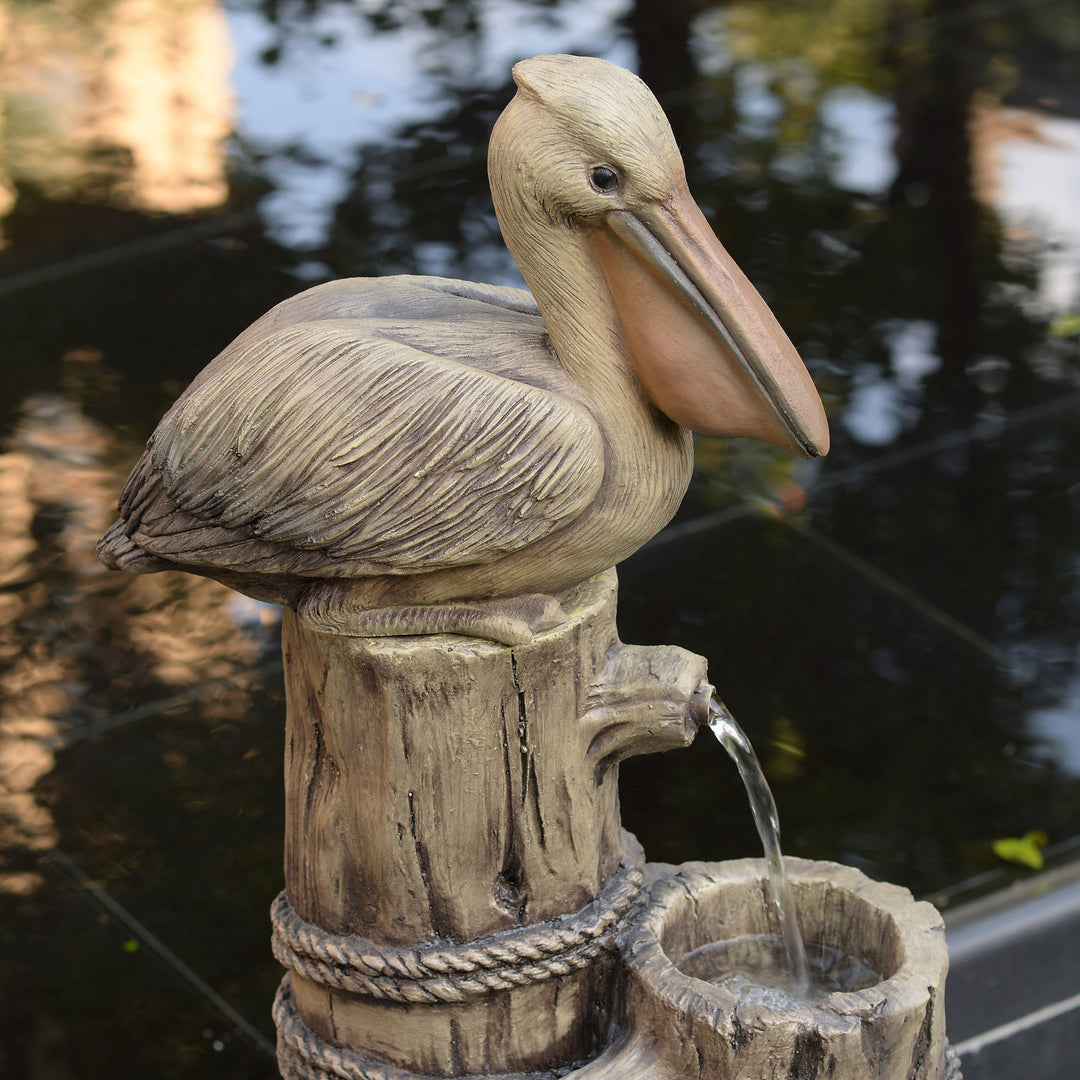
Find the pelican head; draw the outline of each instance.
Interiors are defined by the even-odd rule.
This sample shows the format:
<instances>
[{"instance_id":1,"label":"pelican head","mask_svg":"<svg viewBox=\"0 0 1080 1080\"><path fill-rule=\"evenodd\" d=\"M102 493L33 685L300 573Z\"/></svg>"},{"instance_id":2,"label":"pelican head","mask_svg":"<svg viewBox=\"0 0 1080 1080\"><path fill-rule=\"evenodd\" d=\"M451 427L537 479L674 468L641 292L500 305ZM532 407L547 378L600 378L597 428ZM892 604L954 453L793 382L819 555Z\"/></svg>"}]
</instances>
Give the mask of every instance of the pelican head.
<instances>
[{"instance_id":1,"label":"pelican head","mask_svg":"<svg viewBox=\"0 0 1080 1080\"><path fill-rule=\"evenodd\" d=\"M575 345L560 340L560 308L570 313L567 324L580 324L585 307L603 305L620 340L619 349L651 403L672 421L703 434L753 437L810 458L828 452L828 425L818 394L800 357L756 290L719 243L688 190L681 156L665 116L645 83L626 70L600 59L555 55L521 61L512 70L519 91L494 127L489 154L489 173L496 212L506 241L546 318L555 348L565 366L573 367Z\"/></svg>"}]
</instances>

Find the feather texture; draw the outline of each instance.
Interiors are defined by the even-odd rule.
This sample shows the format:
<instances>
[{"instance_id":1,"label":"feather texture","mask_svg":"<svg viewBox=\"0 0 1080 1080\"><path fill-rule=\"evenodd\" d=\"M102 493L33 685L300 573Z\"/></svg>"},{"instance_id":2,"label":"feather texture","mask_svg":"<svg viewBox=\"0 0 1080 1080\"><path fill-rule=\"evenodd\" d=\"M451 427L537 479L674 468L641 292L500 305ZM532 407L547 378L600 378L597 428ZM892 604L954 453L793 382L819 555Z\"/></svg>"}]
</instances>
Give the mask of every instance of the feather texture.
<instances>
[{"instance_id":1,"label":"feather texture","mask_svg":"<svg viewBox=\"0 0 1080 1080\"><path fill-rule=\"evenodd\" d=\"M532 544L575 518L592 501L603 479L603 442L597 425L552 355L540 319L525 292L429 279L387 279L335 282L285 302L250 328L206 369L166 415L120 497L123 531L145 554L185 564L319 577L400 574L487 563Z\"/></svg>"}]
</instances>

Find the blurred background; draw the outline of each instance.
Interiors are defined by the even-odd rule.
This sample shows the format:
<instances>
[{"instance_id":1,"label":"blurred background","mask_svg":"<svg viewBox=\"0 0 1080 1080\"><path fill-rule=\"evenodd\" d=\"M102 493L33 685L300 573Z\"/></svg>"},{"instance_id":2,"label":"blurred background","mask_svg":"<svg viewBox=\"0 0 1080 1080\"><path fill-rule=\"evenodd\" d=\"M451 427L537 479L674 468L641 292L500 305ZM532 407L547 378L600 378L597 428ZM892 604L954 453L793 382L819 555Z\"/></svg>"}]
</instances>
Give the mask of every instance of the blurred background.
<instances>
[{"instance_id":1,"label":"blurred background","mask_svg":"<svg viewBox=\"0 0 1080 1080\"><path fill-rule=\"evenodd\" d=\"M834 451L809 465L756 445L701 439L692 490L675 524L620 569L623 640L681 645L708 656L713 680L759 750L780 807L786 853L849 863L949 908L1080 853L1080 8L1054 0L0 0L0 1077L275 1077L269 1005L281 972L269 952L267 907L281 884L283 705L277 611L184 574L129 578L104 571L93 554L127 472L162 414L199 368L272 303L329 277L410 272L521 284L493 218L484 172L487 132L512 93L511 63L545 51L600 55L640 72L666 107L686 159L691 187L718 235L772 306L813 372L831 417ZM692 749L623 766L623 818L656 861L737 857L759 852L737 775L718 747L699 740Z\"/></svg>"}]
</instances>

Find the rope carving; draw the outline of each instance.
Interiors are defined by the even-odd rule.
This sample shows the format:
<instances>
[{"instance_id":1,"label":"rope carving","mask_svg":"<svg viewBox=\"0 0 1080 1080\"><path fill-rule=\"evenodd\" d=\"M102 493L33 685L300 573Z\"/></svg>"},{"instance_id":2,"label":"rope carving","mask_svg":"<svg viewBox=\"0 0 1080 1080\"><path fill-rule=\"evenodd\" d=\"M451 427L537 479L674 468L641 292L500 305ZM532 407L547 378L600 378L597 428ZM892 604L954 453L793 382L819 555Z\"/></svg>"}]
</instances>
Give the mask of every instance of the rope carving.
<instances>
[{"instance_id":1,"label":"rope carving","mask_svg":"<svg viewBox=\"0 0 1080 1080\"><path fill-rule=\"evenodd\" d=\"M945 1069L944 1080L963 1080L961 1069L961 1062L959 1057L954 1049L950 1044L946 1043L945 1050Z\"/></svg>"},{"instance_id":2,"label":"rope carving","mask_svg":"<svg viewBox=\"0 0 1080 1080\"><path fill-rule=\"evenodd\" d=\"M600 953L614 951L617 937L644 902L642 873L638 868L624 865L610 878L596 899L575 913L532 926L500 932L464 945L424 945L405 948L381 945L353 935L333 935L299 918L283 891L271 905L272 945L275 957L289 969L322 986L393 1001L414 1003L459 1002L494 991L545 981L584 968Z\"/></svg>"},{"instance_id":3,"label":"rope carving","mask_svg":"<svg viewBox=\"0 0 1080 1080\"><path fill-rule=\"evenodd\" d=\"M273 1002L273 1016L278 1033L277 1057L281 1074L289 1080L424 1080L415 1074L373 1062L359 1055L329 1043L305 1025L295 1008L289 976L285 975Z\"/></svg>"}]
</instances>

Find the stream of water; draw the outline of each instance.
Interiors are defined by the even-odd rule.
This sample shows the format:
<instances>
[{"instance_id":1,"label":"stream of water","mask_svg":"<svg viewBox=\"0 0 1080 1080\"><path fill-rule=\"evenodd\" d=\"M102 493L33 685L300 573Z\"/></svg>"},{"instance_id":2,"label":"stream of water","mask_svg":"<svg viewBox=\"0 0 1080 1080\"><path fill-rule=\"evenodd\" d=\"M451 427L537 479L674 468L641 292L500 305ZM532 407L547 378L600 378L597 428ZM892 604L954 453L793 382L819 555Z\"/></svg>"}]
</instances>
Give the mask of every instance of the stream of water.
<instances>
[{"instance_id":1,"label":"stream of water","mask_svg":"<svg viewBox=\"0 0 1080 1080\"><path fill-rule=\"evenodd\" d=\"M811 981L808 960L797 919L793 896L784 868L780 845L780 828L776 805L751 743L727 707L713 695L709 708L709 728L736 764L747 793L756 827L762 843L767 864L771 891L778 914L786 950L787 964L795 995L802 998L809 990Z\"/></svg>"},{"instance_id":2,"label":"stream of water","mask_svg":"<svg viewBox=\"0 0 1080 1080\"><path fill-rule=\"evenodd\" d=\"M771 893L779 918L781 935L750 935L706 944L683 957L677 966L686 974L725 988L741 1000L780 1009L789 1009L814 1006L832 992L854 992L879 982L882 977L858 957L823 943L815 943L809 957L802 938L791 887L786 874L781 853L779 820L775 802L751 743L727 707L714 696L710 700L709 727L736 764L746 790L767 863Z\"/></svg>"}]
</instances>

